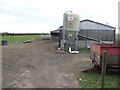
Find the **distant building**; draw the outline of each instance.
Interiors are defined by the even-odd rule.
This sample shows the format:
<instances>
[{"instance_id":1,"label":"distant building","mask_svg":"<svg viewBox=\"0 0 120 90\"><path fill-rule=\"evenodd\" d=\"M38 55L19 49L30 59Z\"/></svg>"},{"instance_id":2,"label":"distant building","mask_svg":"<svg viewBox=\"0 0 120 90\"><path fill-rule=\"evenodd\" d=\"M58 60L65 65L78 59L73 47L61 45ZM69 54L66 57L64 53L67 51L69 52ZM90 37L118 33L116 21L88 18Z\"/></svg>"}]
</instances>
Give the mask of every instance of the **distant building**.
<instances>
[{"instance_id":1,"label":"distant building","mask_svg":"<svg viewBox=\"0 0 120 90\"><path fill-rule=\"evenodd\" d=\"M63 30L63 26L60 26L59 28L50 32L51 36L51 39L59 39L60 31L61 30Z\"/></svg>"}]
</instances>

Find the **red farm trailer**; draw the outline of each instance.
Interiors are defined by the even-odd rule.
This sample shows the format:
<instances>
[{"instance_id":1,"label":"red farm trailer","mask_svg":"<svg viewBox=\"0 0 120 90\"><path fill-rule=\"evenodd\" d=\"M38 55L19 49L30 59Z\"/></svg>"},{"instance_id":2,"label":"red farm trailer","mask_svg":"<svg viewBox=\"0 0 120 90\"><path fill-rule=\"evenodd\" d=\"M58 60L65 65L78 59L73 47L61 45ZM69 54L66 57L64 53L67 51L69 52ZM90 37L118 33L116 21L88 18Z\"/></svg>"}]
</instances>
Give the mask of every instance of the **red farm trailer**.
<instances>
[{"instance_id":1,"label":"red farm trailer","mask_svg":"<svg viewBox=\"0 0 120 90\"><path fill-rule=\"evenodd\" d=\"M94 64L96 66L97 66L101 67L103 58L103 54L105 54L102 52L107 51L108 52L108 56L106 62L106 68L120 68L120 44L111 44L99 43L97 44L91 44L90 51L91 51L90 58Z\"/></svg>"}]
</instances>

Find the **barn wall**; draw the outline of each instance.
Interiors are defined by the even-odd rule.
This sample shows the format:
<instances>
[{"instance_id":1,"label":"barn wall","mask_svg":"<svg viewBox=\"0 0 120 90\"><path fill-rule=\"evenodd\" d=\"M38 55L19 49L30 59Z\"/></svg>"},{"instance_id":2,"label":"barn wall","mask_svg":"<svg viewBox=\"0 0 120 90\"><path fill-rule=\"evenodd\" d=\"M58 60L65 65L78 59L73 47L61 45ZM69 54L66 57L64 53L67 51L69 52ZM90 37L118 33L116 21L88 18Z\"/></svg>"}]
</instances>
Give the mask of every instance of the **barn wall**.
<instances>
[{"instance_id":1,"label":"barn wall","mask_svg":"<svg viewBox=\"0 0 120 90\"><path fill-rule=\"evenodd\" d=\"M102 30L90 29L80 29L80 34L90 37L100 40L105 41L113 41L114 43L115 39L115 30L107 30L103 29L105 30L100 29ZM80 39L82 39L81 37Z\"/></svg>"},{"instance_id":2,"label":"barn wall","mask_svg":"<svg viewBox=\"0 0 120 90\"><path fill-rule=\"evenodd\" d=\"M78 43L78 48L90 48L90 45L94 43L100 43L102 42L92 41L94 40L89 40L83 39L85 40L79 40ZM108 43L112 43L114 42L108 41L105 42Z\"/></svg>"},{"instance_id":3,"label":"barn wall","mask_svg":"<svg viewBox=\"0 0 120 90\"><path fill-rule=\"evenodd\" d=\"M98 42L90 40L79 40L78 43L78 48L86 48L90 47L90 45L94 43L98 43Z\"/></svg>"}]
</instances>

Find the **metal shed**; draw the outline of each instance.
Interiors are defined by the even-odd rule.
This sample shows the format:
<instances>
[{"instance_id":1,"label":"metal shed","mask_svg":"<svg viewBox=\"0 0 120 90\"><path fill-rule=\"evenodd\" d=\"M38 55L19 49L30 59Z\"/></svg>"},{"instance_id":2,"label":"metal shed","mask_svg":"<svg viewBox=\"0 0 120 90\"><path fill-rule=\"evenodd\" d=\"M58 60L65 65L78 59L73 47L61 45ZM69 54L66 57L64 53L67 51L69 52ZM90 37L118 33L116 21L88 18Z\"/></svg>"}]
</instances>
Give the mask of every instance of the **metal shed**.
<instances>
[{"instance_id":1,"label":"metal shed","mask_svg":"<svg viewBox=\"0 0 120 90\"><path fill-rule=\"evenodd\" d=\"M80 21L80 34L83 35L93 38L100 40L105 41L115 42L115 32L116 28L111 26L107 25L101 23L86 19L87 20L84 20Z\"/></svg>"},{"instance_id":2,"label":"metal shed","mask_svg":"<svg viewBox=\"0 0 120 90\"><path fill-rule=\"evenodd\" d=\"M60 31L63 30L63 26L60 26L59 28L50 32L51 34L51 39L55 39L56 40L57 38L57 41L60 37Z\"/></svg>"}]
</instances>

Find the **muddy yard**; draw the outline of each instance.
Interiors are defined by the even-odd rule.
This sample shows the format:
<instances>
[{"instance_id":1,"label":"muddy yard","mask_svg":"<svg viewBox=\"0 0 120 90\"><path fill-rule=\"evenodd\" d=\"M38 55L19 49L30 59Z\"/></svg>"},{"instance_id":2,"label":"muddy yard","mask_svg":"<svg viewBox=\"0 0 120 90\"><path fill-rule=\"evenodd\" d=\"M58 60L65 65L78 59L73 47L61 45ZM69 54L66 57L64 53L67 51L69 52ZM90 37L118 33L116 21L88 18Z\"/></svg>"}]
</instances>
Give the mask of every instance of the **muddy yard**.
<instances>
[{"instance_id":1,"label":"muddy yard","mask_svg":"<svg viewBox=\"0 0 120 90\"><path fill-rule=\"evenodd\" d=\"M2 83L2 87L5 88L78 88L80 87L77 80L77 74L84 68L89 66L90 64L89 53L85 53L73 54L66 53L59 51L58 50L58 42L51 40L39 40L41 41L36 41L29 43L13 44L5 46L2 47L2 79L3 79Z\"/></svg>"}]
</instances>

